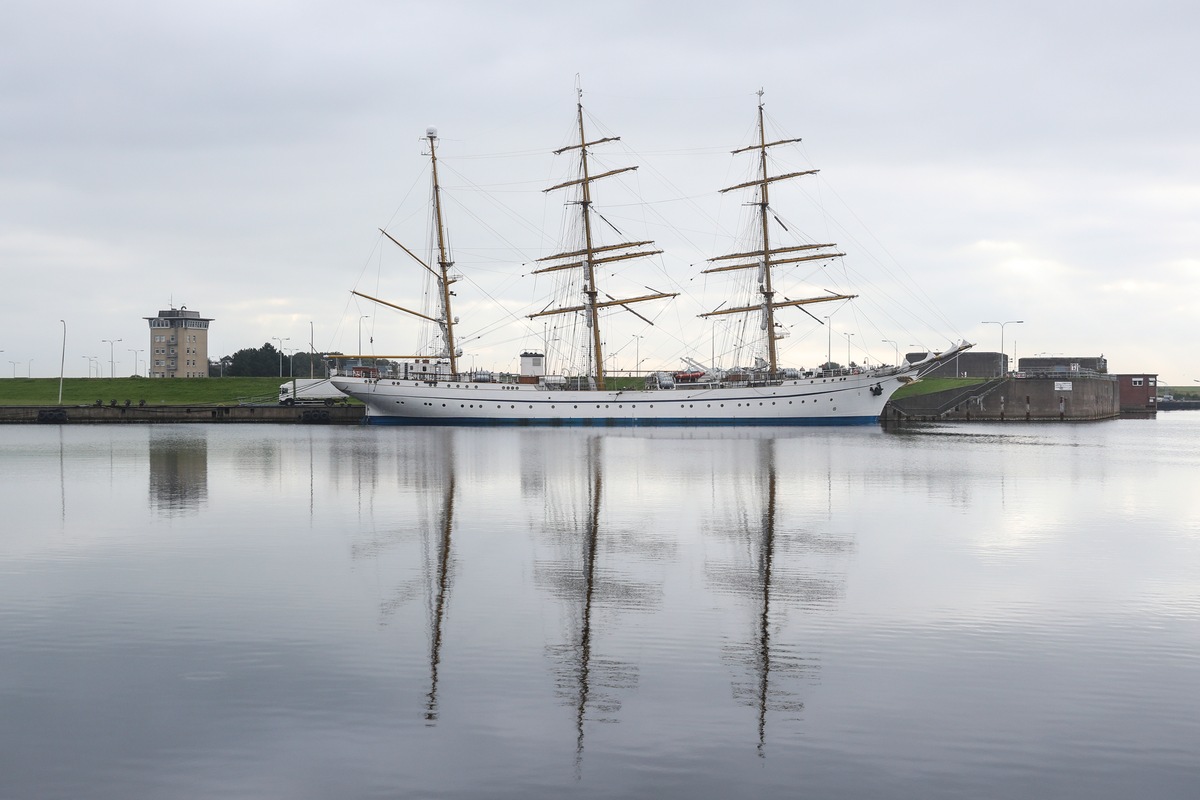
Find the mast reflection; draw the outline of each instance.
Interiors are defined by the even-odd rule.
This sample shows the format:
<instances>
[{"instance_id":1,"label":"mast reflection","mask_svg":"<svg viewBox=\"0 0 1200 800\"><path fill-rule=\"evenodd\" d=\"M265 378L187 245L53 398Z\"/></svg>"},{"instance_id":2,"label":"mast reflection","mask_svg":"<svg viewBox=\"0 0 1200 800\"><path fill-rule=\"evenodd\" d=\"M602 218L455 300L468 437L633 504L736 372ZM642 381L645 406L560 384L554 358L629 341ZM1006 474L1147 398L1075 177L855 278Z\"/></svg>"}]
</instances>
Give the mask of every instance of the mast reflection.
<instances>
[{"instance_id":1,"label":"mast reflection","mask_svg":"<svg viewBox=\"0 0 1200 800\"><path fill-rule=\"evenodd\" d=\"M430 683L425 712L426 724L434 725L438 718L438 670L441 658L442 637L450 586L452 550L451 550L456 483L452 432L445 431L442 452L444 456L441 477L443 487L442 504L438 517L438 523L434 529L434 559L429 570L432 580L428 581L430 588Z\"/></svg>"},{"instance_id":2,"label":"mast reflection","mask_svg":"<svg viewBox=\"0 0 1200 800\"><path fill-rule=\"evenodd\" d=\"M622 580L600 566L608 532L602 526L603 492L603 438L591 435L584 441L582 459L576 458L569 447L576 440L559 438L569 446L552 452L550 458L563 457L562 461L544 471L555 478L546 480L545 524L563 558L535 565L536 580L555 595L568 602L572 617L567 642L546 648L556 663L556 696L573 711L577 778L581 772L587 722L616 722L622 703L618 692L633 690L638 682L637 666L598 655L597 613L603 607L644 608L654 605L657 596L653 587ZM540 452L528 454L537 462L543 457ZM560 502L555 495L567 495L566 502ZM575 474L582 463L583 475Z\"/></svg>"},{"instance_id":3,"label":"mast reflection","mask_svg":"<svg viewBox=\"0 0 1200 800\"><path fill-rule=\"evenodd\" d=\"M719 510L713 520L721 524L720 534L733 540L742 558L708 565L709 580L720 590L746 598L751 604L750 637L724 644L724 657L741 672L733 681L733 698L756 711L757 754L765 759L769 712L798 715L805 709L797 684L814 679L820 668L819 658L803 654L795 642L782 635L789 609L815 610L836 600L843 592L843 579L830 575L801 574L795 567L801 555L846 552L853 544L839 536L778 529L780 495L774 439L755 441L751 469L736 466L722 475L722 483L729 482L735 490L723 522ZM784 558L784 547L797 558ZM717 510L725 506L725 501L717 499Z\"/></svg>"},{"instance_id":4,"label":"mast reflection","mask_svg":"<svg viewBox=\"0 0 1200 800\"><path fill-rule=\"evenodd\" d=\"M455 572L453 541L457 487L455 460L455 432L447 428L414 433L396 467L396 484L386 489L410 499L418 521L414 525L400 524L376 531L370 539L352 545L352 558L384 561L386 552L417 539L420 550L418 574L397 583L391 595L380 602L381 624L386 626L399 610L421 596L425 601L428 659L428 689L425 693L421 714L427 726L435 726L439 718L439 678L442 649ZM411 565L414 559L402 558L402 564ZM368 510L363 512L373 518Z\"/></svg>"}]
</instances>

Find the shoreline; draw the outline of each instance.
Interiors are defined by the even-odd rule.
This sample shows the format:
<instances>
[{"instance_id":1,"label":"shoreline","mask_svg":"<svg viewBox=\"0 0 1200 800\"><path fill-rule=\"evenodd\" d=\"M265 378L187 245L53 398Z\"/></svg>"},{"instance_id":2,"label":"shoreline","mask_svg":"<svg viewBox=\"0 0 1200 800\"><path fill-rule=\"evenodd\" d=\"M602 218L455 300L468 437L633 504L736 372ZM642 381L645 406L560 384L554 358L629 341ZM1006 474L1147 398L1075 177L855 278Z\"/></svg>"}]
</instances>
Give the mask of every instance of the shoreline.
<instances>
[{"instance_id":1,"label":"shoreline","mask_svg":"<svg viewBox=\"0 0 1200 800\"><path fill-rule=\"evenodd\" d=\"M198 405L183 405L125 406L121 405L61 406L0 406L0 424L147 424L192 423L237 424L248 423L303 424L331 424L352 425L361 424L365 415L365 407L358 405L321 406L241 405Z\"/></svg>"}]
</instances>

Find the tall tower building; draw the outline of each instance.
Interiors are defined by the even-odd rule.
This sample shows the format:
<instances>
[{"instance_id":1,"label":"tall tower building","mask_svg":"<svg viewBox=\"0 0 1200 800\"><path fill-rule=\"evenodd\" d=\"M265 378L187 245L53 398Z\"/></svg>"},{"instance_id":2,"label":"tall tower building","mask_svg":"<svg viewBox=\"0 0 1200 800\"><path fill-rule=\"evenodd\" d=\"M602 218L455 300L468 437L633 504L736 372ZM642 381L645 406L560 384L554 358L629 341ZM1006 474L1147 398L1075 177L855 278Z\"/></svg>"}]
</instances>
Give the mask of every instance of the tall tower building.
<instances>
[{"instance_id":1,"label":"tall tower building","mask_svg":"<svg viewBox=\"0 0 1200 800\"><path fill-rule=\"evenodd\" d=\"M160 310L156 317L147 317L150 331L150 343L149 376L153 378L171 378L175 377L194 378L208 377L208 329L211 319L201 317L198 312L187 310L185 305L177 309Z\"/></svg>"}]
</instances>

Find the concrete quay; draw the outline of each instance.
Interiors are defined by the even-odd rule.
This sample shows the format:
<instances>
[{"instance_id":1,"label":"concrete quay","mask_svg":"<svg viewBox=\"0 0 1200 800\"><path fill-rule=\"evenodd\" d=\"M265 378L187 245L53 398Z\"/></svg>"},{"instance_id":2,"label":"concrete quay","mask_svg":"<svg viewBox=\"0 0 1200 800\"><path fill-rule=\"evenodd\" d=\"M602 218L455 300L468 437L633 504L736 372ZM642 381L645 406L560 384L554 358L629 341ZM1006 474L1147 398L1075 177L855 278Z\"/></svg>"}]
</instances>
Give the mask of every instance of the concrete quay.
<instances>
[{"instance_id":1,"label":"concrete quay","mask_svg":"<svg viewBox=\"0 0 1200 800\"><path fill-rule=\"evenodd\" d=\"M360 405L314 406L245 405L215 406L206 405L184 406L154 406L92 405L88 406L0 406L0 423L61 424L117 423L124 424L204 423L230 424L249 423L312 424L361 424L366 408Z\"/></svg>"}]
</instances>

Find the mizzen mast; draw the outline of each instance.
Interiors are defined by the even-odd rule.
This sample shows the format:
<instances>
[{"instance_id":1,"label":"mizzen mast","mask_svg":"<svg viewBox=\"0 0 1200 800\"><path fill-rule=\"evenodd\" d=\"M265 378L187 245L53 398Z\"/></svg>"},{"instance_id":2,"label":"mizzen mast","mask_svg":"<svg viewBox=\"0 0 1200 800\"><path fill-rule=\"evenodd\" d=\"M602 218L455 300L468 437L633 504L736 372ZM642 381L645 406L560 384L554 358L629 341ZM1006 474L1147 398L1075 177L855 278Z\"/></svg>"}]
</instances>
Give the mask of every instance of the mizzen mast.
<instances>
[{"instance_id":1,"label":"mizzen mast","mask_svg":"<svg viewBox=\"0 0 1200 800\"><path fill-rule=\"evenodd\" d=\"M624 307L631 303L673 297L678 293L656 293L633 298L600 300L596 273L599 265L658 254L663 251L644 249L653 245L652 241L627 242L610 245L597 245L593 236L591 182L604 178L636 170L637 166L620 168L593 175L590 171L588 148L606 142L619 141L619 137L607 137L589 141L586 136L581 98L577 103L577 124L579 143L567 146L555 151L556 155L573 150L579 150L580 178L549 187L545 192L576 186L580 187L581 198L578 202L582 224L583 248L540 258L537 262L558 262L536 270L532 274L579 268L582 272L583 304L546 310L529 315L530 319L542 316L581 312L585 313L590 333L589 347L592 358L592 373L598 389L605 389L600 313L601 309L617 306Z\"/></svg>"},{"instance_id":2,"label":"mizzen mast","mask_svg":"<svg viewBox=\"0 0 1200 800\"><path fill-rule=\"evenodd\" d=\"M767 142L765 133L763 91L758 91L758 142L731 152L735 154L757 151L759 164L757 179L719 190L723 193L740 189L755 188L758 196L756 202L760 246L755 249L708 259L709 263L732 260L744 262L707 268L703 273L755 269L759 270L758 289L761 302L754 305L720 309L699 315L705 317L761 311L768 352L769 378L778 375L777 340L782 337L776 333L775 310L784 307L795 307L830 301L852 299L857 295L832 294L796 300L776 300L773 279L773 268L780 265L821 260L843 256L842 252L828 252L835 244L809 244L786 247L773 247L770 238L769 217L770 211L769 188L772 183L818 173L816 169L771 176L768 171L767 149L775 146L797 143L801 139L785 139Z\"/></svg>"},{"instance_id":3,"label":"mizzen mast","mask_svg":"<svg viewBox=\"0 0 1200 800\"><path fill-rule=\"evenodd\" d=\"M447 351L451 375L457 375L459 371L457 365L457 352L454 339L454 318L451 312L451 296L450 285L459 277L452 273L453 262L448 255L437 169L436 144L437 134L435 128L427 128L427 135L430 151L432 179L432 189L438 257L438 265L440 274L437 281L440 292L442 318L440 322Z\"/></svg>"}]
</instances>

